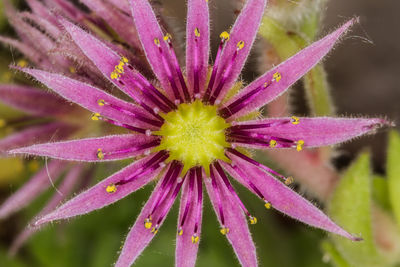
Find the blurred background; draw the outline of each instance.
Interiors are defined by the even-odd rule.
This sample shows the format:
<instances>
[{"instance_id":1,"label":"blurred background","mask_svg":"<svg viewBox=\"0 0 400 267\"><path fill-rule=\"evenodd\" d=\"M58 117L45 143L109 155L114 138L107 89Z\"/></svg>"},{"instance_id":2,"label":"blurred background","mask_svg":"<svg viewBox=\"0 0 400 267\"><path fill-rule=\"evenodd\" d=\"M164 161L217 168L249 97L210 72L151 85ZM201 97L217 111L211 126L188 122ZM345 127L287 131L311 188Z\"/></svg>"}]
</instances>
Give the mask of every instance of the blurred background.
<instances>
[{"instance_id":1,"label":"blurred background","mask_svg":"<svg viewBox=\"0 0 400 267\"><path fill-rule=\"evenodd\" d=\"M328 2L322 21L321 31L318 35L323 36L351 17L360 16L360 21L335 49L324 62L331 88L331 94L339 116L357 116L384 117L400 125L400 40L399 35L400 19L398 15L400 8L400 2L395 0L333 0ZM4 221L0 221L0 267L22 266L39 267L87 266L92 267L110 266L117 258L117 254L126 234L150 193L152 185L109 207L64 223L58 223L47 227L30 239L14 258L7 257L7 250L16 234L24 228L27 221L36 213L49 197L50 192L41 197L26 209ZM261 266L300 267L308 267L331 266L320 247L320 242L327 234L296 222L272 210L267 212L256 198L244 190L239 189L239 194L248 207L257 215L259 223L251 227ZM203 227L197 266L239 266L232 249L224 237L219 234L218 223L207 200L204 209ZM173 266L175 245L177 209L176 204L158 235L137 261L135 266ZM385 174L387 131L381 131L376 135L363 137L341 146L335 156L334 163L341 168L346 167L361 149L372 148L373 166L375 173ZM26 181L36 168L26 170L17 163L2 163L0 170L0 203ZM213 46L215 51L219 33L228 28L234 20L236 7L231 0L211 0ZM183 0L161 0L157 3L162 6L171 24L184 34L185 28L185 19L186 6ZM15 52L6 47L0 47L0 75L4 81L10 74L7 70L7 66L14 61L13 57ZM245 79L251 80L260 74L257 64L261 51L255 51L246 67ZM100 164L96 170L95 181L107 176L128 162L116 164ZM0 35L14 35L4 19L0 23ZM296 112L307 115L307 111L299 107ZM27 6L20 0L17 4L23 9Z\"/></svg>"}]
</instances>

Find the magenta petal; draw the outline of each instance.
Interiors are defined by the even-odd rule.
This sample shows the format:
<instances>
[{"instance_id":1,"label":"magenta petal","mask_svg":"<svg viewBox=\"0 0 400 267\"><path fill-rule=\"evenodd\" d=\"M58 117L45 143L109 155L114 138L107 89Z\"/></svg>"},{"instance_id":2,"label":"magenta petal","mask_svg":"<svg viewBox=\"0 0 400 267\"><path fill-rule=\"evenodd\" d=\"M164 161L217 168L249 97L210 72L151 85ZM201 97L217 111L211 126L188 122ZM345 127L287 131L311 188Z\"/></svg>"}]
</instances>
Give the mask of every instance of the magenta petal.
<instances>
[{"instance_id":1,"label":"magenta petal","mask_svg":"<svg viewBox=\"0 0 400 267\"><path fill-rule=\"evenodd\" d=\"M160 189L159 189L162 182L160 181L157 185L149 199L144 206L142 210L135 223L128 234L118 260L114 267L122 267L131 266L133 263L145 248L151 241L155 235L150 230L145 228L144 224L145 220L151 212L153 202L155 202ZM153 221L156 221L160 214L160 210L163 210L166 205L165 203L161 203L160 207L153 215ZM171 197L171 191L166 198L167 199ZM165 218L160 222L159 226L161 226ZM177 183L174 180L174 187ZM168 207L167 206L168 210L172 207Z\"/></svg>"},{"instance_id":2,"label":"magenta petal","mask_svg":"<svg viewBox=\"0 0 400 267\"><path fill-rule=\"evenodd\" d=\"M49 139L56 140L63 139L69 135L76 130L74 127L65 125L61 123L56 122L32 127L17 132L8 136L0 140L0 154L4 153L11 149L17 148L18 147L31 145L35 143L45 142L51 140Z\"/></svg>"},{"instance_id":3,"label":"magenta petal","mask_svg":"<svg viewBox=\"0 0 400 267\"><path fill-rule=\"evenodd\" d=\"M210 44L209 14L208 1L188 0L188 7L186 37L187 44L186 49L186 69L188 86L192 94L192 96L195 84L194 78L198 74L198 83L200 95L204 91L207 78L208 63ZM201 36L196 37L195 32L197 28Z\"/></svg>"},{"instance_id":4,"label":"magenta petal","mask_svg":"<svg viewBox=\"0 0 400 267\"><path fill-rule=\"evenodd\" d=\"M304 147L314 147L332 145L347 141L351 139L375 130L381 126L390 124L391 123L383 119L375 118L367 119L369 118L341 118L319 117L317 118L299 118L299 124L295 125L290 122L291 118L265 119L254 121L247 121L243 123L238 123L238 125L259 124L269 124L267 123L277 124L274 126L252 130L250 132L260 133L275 137L287 139L294 141L303 140L304 142ZM259 146L255 145L254 148L265 148L265 146ZM278 123L284 121L289 123Z\"/></svg>"},{"instance_id":5,"label":"magenta petal","mask_svg":"<svg viewBox=\"0 0 400 267\"><path fill-rule=\"evenodd\" d=\"M199 246L199 242L195 243L191 241L194 231L196 221L198 221L197 235L200 236L201 232L202 210L200 211L199 218L197 216L197 208L203 209L197 205L202 205L202 203L197 203L198 199L198 195L196 193L198 189L196 183L195 184L191 196L189 193L189 179L186 179L182 192L180 204L180 210L179 214L178 227L179 227L180 220L185 210L187 201L189 196L190 205L184 225L182 228L182 235L177 235L176 242L176 256L175 254L176 267L188 267L195 266Z\"/></svg>"},{"instance_id":6,"label":"magenta petal","mask_svg":"<svg viewBox=\"0 0 400 267\"><path fill-rule=\"evenodd\" d=\"M119 99L88 84L80 82L62 75L47 72L39 70L25 68L21 70L31 75L66 99L78 104L93 112L99 113L103 116L117 121L123 123L146 127L146 124L139 121L133 116L122 112L116 109L107 106L107 105L102 106L97 102L100 100L104 100L105 102L135 114L145 117L144 111L134 105Z\"/></svg>"},{"instance_id":7,"label":"magenta petal","mask_svg":"<svg viewBox=\"0 0 400 267\"><path fill-rule=\"evenodd\" d=\"M52 197L46 205L40 212L37 217L39 217L51 211L57 207L72 191L77 182L77 181L80 176L82 172L82 165L77 165L67 172L68 173L58 188L57 186L57 192L54 193ZM34 227L29 225L24 231L19 234L13 242L10 249L10 254L14 256L19 249L33 234L39 230L39 227Z\"/></svg>"},{"instance_id":8,"label":"magenta petal","mask_svg":"<svg viewBox=\"0 0 400 267\"><path fill-rule=\"evenodd\" d=\"M328 53L339 38L355 21L354 19L349 21L335 31L309 46L271 70L267 72L259 78L246 87L232 99L228 101L226 105L233 103L236 100L258 88L264 85L264 83L269 82L272 80L274 74L278 72L281 74L281 78L278 82L274 82L259 93L237 113L230 118L236 118L242 116L259 108L271 101L281 94L304 75L324 57Z\"/></svg>"},{"instance_id":9,"label":"magenta petal","mask_svg":"<svg viewBox=\"0 0 400 267\"><path fill-rule=\"evenodd\" d=\"M8 45L16 49L24 55L27 59L33 63L34 63L39 66L45 67L50 65L50 62L46 59L34 48L28 44L22 42L17 40L6 37L0 36L0 43L5 44L3 45Z\"/></svg>"},{"instance_id":10,"label":"magenta petal","mask_svg":"<svg viewBox=\"0 0 400 267\"><path fill-rule=\"evenodd\" d=\"M248 175L251 179L252 183L258 188L265 198L272 206L274 208L291 217L311 226L319 228L345 237L355 241L360 239L348 233L336 224L325 214L310 202L284 184L279 181L275 178L254 166L231 154L230 156L234 164L242 170L242 173ZM254 191L244 180L236 171L227 164L223 163L224 167L230 174L232 176L254 193Z\"/></svg>"},{"instance_id":11,"label":"magenta petal","mask_svg":"<svg viewBox=\"0 0 400 267\"><path fill-rule=\"evenodd\" d=\"M218 76L222 75L223 70L229 65L234 55L237 50L237 46L240 41L244 41L244 47L239 51L234 63L231 73L224 86L218 99L222 99L225 95L227 91L231 88L238 78L239 74L240 74L252 47L257 33L266 4L267 0L248 0L246 4L243 8L232 29L230 34L230 38L225 47L221 56L221 66L223 66L222 70L220 70Z\"/></svg>"},{"instance_id":12,"label":"magenta petal","mask_svg":"<svg viewBox=\"0 0 400 267\"><path fill-rule=\"evenodd\" d=\"M136 172L145 164L149 157L147 157L139 161L133 163L118 172L107 178L80 194L68 201L57 209L41 218L35 222L36 226L56 220L64 219L88 213L95 210L100 209L113 203L123 198L144 186L156 177L159 172L158 169L152 171L144 174L129 182L121 185L118 185L115 192L109 193L106 190L108 186L114 185L122 180L126 179Z\"/></svg>"},{"instance_id":13,"label":"magenta petal","mask_svg":"<svg viewBox=\"0 0 400 267\"><path fill-rule=\"evenodd\" d=\"M136 135L128 134L126 135L115 135L96 138L92 138L68 141L33 145L34 146L20 148L10 151L10 153L17 154L25 154L55 158L55 159L81 161L88 161L92 162L99 161L117 160L132 157L143 154L145 150L153 147L159 144L156 138L143 135ZM99 156L99 148L102 154L103 155Z\"/></svg>"},{"instance_id":14,"label":"magenta petal","mask_svg":"<svg viewBox=\"0 0 400 267\"><path fill-rule=\"evenodd\" d=\"M3 219L16 212L22 209L31 203L31 201L35 199L44 191L51 185L51 178L53 182L58 179L66 164L59 161L53 161L49 163L47 167L44 167L17 191L4 202L0 207L0 219Z\"/></svg>"},{"instance_id":15,"label":"magenta petal","mask_svg":"<svg viewBox=\"0 0 400 267\"><path fill-rule=\"evenodd\" d=\"M53 94L48 93L42 90L38 90L37 88L15 85L10 85L2 84L0 87L0 101L7 105L25 112L29 114L40 116L55 116L62 115L71 111L71 106L67 102Z\"/></svg>"},{"instance_id":16,"label":"magenta petal","mask_svg":"<svg viewBox=\"0 0 400 267\"><path fill-rule=\"evenodd\" d=\"M130 0L131 6L131 10L135 25L141 42L147 58L151 66L154 73L160 82L162 87L170 98L173 99L173 92L163 65L158 46L154 43L156 38L159 40L161 48L166 57L168 62L172 62L168 52L168 47L163 39L163 33L158 23L155 15L150 4L147 0Z\"/></svg>"},{"instance_id":17,"label":"magenta petal","mask_svg":"<svg viewBox=\"0 0 400 267\"><path fill-rule=\"evenodd\" d=\"M229 233L226 235L234 250L242 266L258 266L257 263L256 249L250 233L246 219L242 210L236 200L224 185L220 176L216 172L217 184L220 192L225 221L225 226L229 228ZM212 204L216 213L218 214L218 204L211 182L211 178L206 178L205 181L206 188Z\"/></svg>"}]
</instances>

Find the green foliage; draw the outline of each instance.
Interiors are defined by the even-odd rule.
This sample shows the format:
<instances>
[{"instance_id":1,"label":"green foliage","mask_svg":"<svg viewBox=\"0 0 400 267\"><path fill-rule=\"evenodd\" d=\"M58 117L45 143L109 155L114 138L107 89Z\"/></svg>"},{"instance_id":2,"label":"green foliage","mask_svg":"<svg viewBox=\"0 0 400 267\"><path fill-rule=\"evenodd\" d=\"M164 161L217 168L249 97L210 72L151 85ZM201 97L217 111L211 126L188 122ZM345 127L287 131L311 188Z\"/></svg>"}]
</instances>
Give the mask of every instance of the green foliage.
<instances>
[{"instance_id":1,"label":"green foliage","mask_svg":"<svg viewBox=\"0 0 400 267\"><path fill-rule=\"evenodd\" d=\"M370 158L368 153L363 153L349 168L343 176L336 189L330 203L329 212L333 219L346 230L357 235L361 235L364 240L361 242L354 242L338 236L332 236L332 240L335 245L336 249L340 254L351 266L380 267L387 266L385 260L378 252L374 241L372 225L371 204L371 183L370 166L369 162Z\"/></svg>"},{"instance_id":2,"label":"green foliage","mask_svg":"<svg viewBox=\"0 0 400 267\"><path fill-rule=\"evenodd\" d=\"M391 205L394 215L397 221L398 225L400 225L400 136L398 132L392 131L390 134L388 150L387 163L387 168L388 188Z\"/></svg>"}]
</instances>

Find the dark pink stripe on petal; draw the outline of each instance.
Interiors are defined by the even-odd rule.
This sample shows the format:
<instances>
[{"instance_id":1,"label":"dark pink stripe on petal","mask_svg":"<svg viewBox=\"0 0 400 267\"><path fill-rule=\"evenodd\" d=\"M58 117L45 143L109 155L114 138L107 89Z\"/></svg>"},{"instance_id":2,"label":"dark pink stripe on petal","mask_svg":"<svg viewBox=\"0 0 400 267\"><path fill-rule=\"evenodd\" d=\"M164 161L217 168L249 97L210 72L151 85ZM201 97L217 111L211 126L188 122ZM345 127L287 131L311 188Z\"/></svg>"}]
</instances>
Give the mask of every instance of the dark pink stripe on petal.
<instances>
[{"instance_id":1,"label":"dark pink stripe on petal","mask_svg":"<svg viewBox=\"0 0 400 267\"><path fill-rule=\"evenodd\" d=\"M242 210L226 187L222 185L223 181L217 172L215 176L217 179L217 184L222 197L221 198L224 211L225 226L229 228L229 233L226 235L234 250L242 266L250 266L257 267L257 260L256 251L247 223L246 218ZM217 198L210 179L206 177L205 182L206 188L212 204L216 213L218 213L217 209Z\"/></svg>"},{"instance_id":2,"label":"dark pink stripe on petal","mask_svg":"<svg viewBox=\"0 0 400 267\"><path fill-rule=\"evenodd\" d=\"M232 118L237 118L253 111L268 103L281 94L305 74L313 67L328 53L339 38L355 21L354 19L346 23L337 30L309 46L271 70L267 72L249 85L233 98L226 103L226 106L234 102L241 97L262 86L265 82L269 82L272 80L275 73L280 73L282 78L278 81L273 83L264 90L260 91L254 99L245 105L242 110L233 115Z\"/></svg>"},{"instance_id":3,"label":"dark pink stripe on petal","mask_svg":"<svg viewBox=\"0 0 400 267\"><path fill-rule=\"evenodd\" d=\"M239 51L232 68L231 73L225 82L221 92L218 98L221 100L236 81L240 73L249 54L257 33L266 4L267 0L248 0L246 4L243 8L232 29L229 40L224 48L220 63L223 68L220 68L218 76L221 77L225 68L229 65L237 50L237 46L240 41L244 41L244 47Z\"/></svg>"},{"instance_id":4,"label":"dark pink stripe on petal","mask_svg":"<svg viewBox=\"0 0 400 267\"><path fill-rule=\"evenodd\" d=\"M103 161L124 159L144 154L144 152L159 144L156 138L143 135L135 135L129 134L127 135L115 135L96 138L92 138L68 141L34 145L29 147L20 148L10 151L10 153L17 154L25 154L48 157L65 160L82 161Z\"/></svg>"}]
</instances>

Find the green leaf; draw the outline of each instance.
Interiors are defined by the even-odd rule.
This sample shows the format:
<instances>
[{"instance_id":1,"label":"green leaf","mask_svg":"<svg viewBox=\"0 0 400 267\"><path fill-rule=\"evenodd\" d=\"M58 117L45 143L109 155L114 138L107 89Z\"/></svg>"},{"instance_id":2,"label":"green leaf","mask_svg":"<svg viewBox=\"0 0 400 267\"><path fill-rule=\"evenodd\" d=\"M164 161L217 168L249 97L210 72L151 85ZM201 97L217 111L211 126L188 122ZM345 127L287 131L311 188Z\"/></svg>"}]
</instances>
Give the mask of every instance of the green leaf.
<instances>
[{"instance_id":1,"label":"green leaf","mask_svg":"<svg viewBox=\"0 0 400 267\"><path fill-rule=\"evenodd\" d=\"M334 221L348 231L357 235L361 235L364 240L361 242L354 242L339 236L332 236L332 239L338 251L346 261L355 266L372 267L381 267L386 266L385 259L381 257L376 248L373 235L371 212L371 193L370 158L368 153L362 153L359 157L349 168L343 176L334 193L330 203L329 212Z\"/></svg>"},{"instance_id":2,"label":"green leaf","mask_svg":"<svg viewBox=\"0 0 400 267\"><path fill-rule=\"evenodd\" d=\"M388 183L389 197L394 215L399 226L400 224L400 163L399 165L400 159L400 134L393 130L390 134L388 150L387 163L387 173Z\"/></svg>"},{"instance_id":3,"label":"green leaf","mask_svg":"<svg viewBox=\"0 0 400 267\"><path fill-rule=\"evenodd\" d=\"M388 180L384 177L378 175L374 175L373 180L373 193L372 191L374 201L380 205L384 210L389 211L391 210L389 196L388 184Z\"/></svg>"},{"instance_id":4,"label":"green leaf","mask_svg":"<svg viewBox=\"0 0 400 267\"><path fill-rule=\"evenodd\" d=\"M324 253L325 253L324 258L324 260L326 260L332 263L333 266L340 267L352 267L340 254L336 249L333 243L327 240L326 240L321 243L321 247Z\"/></svg>"}]
</instances>

